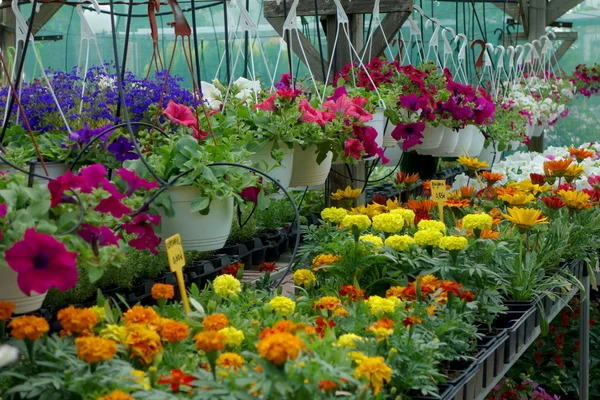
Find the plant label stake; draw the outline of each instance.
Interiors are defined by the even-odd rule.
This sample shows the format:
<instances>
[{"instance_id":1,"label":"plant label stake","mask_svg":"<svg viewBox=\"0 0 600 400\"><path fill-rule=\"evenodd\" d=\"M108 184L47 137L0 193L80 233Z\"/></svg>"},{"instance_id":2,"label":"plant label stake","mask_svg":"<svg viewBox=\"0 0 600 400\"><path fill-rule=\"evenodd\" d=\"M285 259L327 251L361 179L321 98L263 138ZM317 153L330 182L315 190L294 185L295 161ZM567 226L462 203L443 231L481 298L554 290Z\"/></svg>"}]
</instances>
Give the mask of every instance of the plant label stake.
<instances>
[{"instance_id":1,"label":"plant label stake","mask_svg":"<svg viewBox=\"0 0 600 400\"><path fill-rule=\"evenodd\" d=\"M438 206L439 216L440 221L442 222L444 221L443 212L443 206L447 199L446 180L431 180L431 192L432 200L436 202Z\"/></svg>"},{"instance_id":2,"label":"plant label stake","mask_svg":"<svg viewBox=\"0 0 600 400\"><path fill-rule=\"evenodd\" d=\"M186 314L190 314L190 309L186 290L183 275L183 268L185 265L185 258L180 235L177 234L165 240L165 244L170 270L176 274L182 300Z\"/></svg>"}]
</instances>

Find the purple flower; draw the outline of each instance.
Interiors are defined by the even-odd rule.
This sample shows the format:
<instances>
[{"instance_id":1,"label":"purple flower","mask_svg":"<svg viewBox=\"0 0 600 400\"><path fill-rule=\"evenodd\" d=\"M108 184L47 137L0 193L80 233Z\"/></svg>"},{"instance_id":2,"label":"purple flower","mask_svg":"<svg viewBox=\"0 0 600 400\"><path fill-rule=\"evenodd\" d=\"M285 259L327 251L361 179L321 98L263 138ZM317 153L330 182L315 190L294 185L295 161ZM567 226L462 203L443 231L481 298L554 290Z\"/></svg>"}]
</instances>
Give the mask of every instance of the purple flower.
<instances>
[{"instance_id":1,"label":"purple flower","mask_svg":"<svg viewBox=\"0 0 600 400\"><path fill-rule=\"evenodd\" d=\"M100 128L94 129L90 129L86 122L83 127L77 131L69 133L69 139L78 143L82 148L86 145L93 139L112 126L113 125L108 125ZM109 130L101 136L100 139L104 145L114 130Z\"/></svg>"},{"instance_id":2,"label":"purple flower","mask_svg":"<svg viewBox=\"0 0 600 400\"><path fill-rule=\"evenodd\" d=\"M134 160L139 158L138 154L133 151L134 147L132 143L125 137L120 137L115 141L108 146L108 151L113 154L118 161L123 162L127 160Z\"/></svg>"},{"instance_id":3,"label":"purple flower","mask_svg":"<svg viewBox=\"0 0 600 400\"><path fill-rule=\"evenodd\" d=\"M406 108L411 111L414 112L428 108L428 101L426 96L418 97L416 94L412 93L408 95L403 95L399 97L399 105Z\"/></svg>"},{"instance_id":4,"label":"purple flower","mask_svg":"<svg viewBox=\"0 0 600 400\"><path fill-rule=\"evenodd\" d=\"M137 237L129 241L129 245L138 250L148 249L154 254L158 254L157 248L161 241L161 239L157 237L152 226L152 225L156 226L160 223L161 217L158 215L151 215L143 213L138 215L130 222L123 225L123 229L130 234L137 234Z\"/></svg>"},{"instance_id":5,"label":"purple flower","mask_svg":"<svg viewBox=\"0 0 600 400\"><path fill-rule=\"evenodd\" d=\"M125 214L129 214L131 211L131 209L122 203L120 197L110 196L111 197L101 200L95 208L95 210L104 213L110 213L114 217L118 219L122 218Z\"/></svg>"},{"instance_id":6,"label":"purple flower","mask_svg":"<svg viewBox=\"0 0 600 400\"><path fill-rule=\"evenodd\" d=\"M150 181L136 175L135 171L131 171L125 168L122 168L117 171L117 175L124 181L127 183L127 188L124 194L127 197L131 196L134 192L140 189L152 190L160 187L158 183L153 181Z\"/></svg>"},{"instance_id":7,"label":"purple flower","mask_svg":"<svg viewBox=\"0 0 600 400\"><path fill-rule=\"evenodd\" d=\"M119 235L115 234L109 227L105 226L98 227L88 224L82 224L78 232L78 235L91 245L94 253L97 257L99 254L98 246L106 246L113 245L119 248Z\"/></svg>"},{"instance_id":8,"label":"purple flower","mask_svg":"<svg viewBox=\"0 0 600 400\"><path fill-rule=\"evenodd\" d=\"M414 122L416 123L398 124L391 134L392 137L397 140L404 140L402 147L405 152L414 146L422 143L421 139L424 138L422 134L425 128L425 123L421 122Z\"/></svg>"}]
</instances>

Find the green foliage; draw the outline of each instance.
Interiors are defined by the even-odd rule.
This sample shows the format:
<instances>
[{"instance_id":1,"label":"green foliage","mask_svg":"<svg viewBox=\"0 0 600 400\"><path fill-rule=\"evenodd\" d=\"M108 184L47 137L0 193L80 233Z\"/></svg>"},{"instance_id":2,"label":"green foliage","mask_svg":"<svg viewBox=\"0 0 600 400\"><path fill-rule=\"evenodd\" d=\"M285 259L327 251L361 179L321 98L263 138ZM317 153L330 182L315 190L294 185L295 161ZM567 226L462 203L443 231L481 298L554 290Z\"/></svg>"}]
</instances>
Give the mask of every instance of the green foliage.
<instances>
[{"instance_id":1,"label":"green foliage","mask_svg":"<svg viewBox=\"0 0 600 400\"><path fill-rule=\"evenodd\" d=\"M246 207L243 211L241 217L242 223L246 222L244 226L240 228L240 223L238 219L238 214L234 212L234 216L232 224L232 228L228 240L232 242L238 243L246 241L253 237L257 231L256 210L251 216L250 214L252 211L251 207Z\"/></svg>"}]
</instances>

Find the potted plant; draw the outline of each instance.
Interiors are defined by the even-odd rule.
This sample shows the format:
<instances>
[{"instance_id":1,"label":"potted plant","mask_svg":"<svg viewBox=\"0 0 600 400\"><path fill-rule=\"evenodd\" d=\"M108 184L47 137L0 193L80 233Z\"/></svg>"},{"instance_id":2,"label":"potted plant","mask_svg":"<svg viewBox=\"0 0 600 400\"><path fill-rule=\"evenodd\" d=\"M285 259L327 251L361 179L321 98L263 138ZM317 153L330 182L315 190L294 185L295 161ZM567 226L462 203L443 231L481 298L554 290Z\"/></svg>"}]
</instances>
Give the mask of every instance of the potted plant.
<instances>
[{"instance_id":1,"label":"potted plant","mask_svg":"<svg viewBox=\"0 0 600 400\"><path fill-rule=\"evenodd\" d=\"M495 113L494 122L489 125L485 128L485 134L486 138L484 148L480 154L479 158L485 161L490 165L500 160L502 152L506 150L515 150L523 143L527 143L526 129L529 124L528 113L515 107L511 100L506 103L499 103Z\"/></svg>"}]
</instances>

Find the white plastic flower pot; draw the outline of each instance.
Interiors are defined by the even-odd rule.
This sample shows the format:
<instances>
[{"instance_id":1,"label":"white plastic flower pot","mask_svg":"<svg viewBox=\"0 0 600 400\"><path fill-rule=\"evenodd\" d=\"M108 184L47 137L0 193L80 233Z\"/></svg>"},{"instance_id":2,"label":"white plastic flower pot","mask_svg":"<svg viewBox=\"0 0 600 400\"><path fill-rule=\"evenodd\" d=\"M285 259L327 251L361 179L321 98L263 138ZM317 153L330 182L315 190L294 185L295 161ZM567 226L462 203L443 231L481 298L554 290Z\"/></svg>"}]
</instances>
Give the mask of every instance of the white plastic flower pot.
<instances>
[{"instance_id":1,"label":"white plastic flower pot","mask_svg":"<svg viewBox=\"0 0 600 400\"><path fill-rule=\"evenodd\" d=\"M460 137L459 132L446 127L444 133L444 135L440 144L437 148L429 151L429 154L436 156L445 156L449 153L453 153L457 148L458 143Z\"/></svg>"},{"instance_id":2,"label":"white plastic flower pot","mask_svg":"<svg viewBox=\"0 0 600 400\"><path fill-rule=\"evenodd\" d=\"M200 196L199 190L192 186L182 186L167 188L166 193L170 195L175 215L172 219L167 217L161 209L160 213L161 217L160 234L162 240L161 249L164 249L164 241L175 234L181 234L183 250L210 251L221 249L225 245L231 230L234 212L234 202L233 198L221 199L213 199L210 205L210 212L206 215L202 215L198 212L189 212L192 200Z\"/></svg>"},{"instance_id":3,"label":"white plastic flower pot","mask_svg":"<svg viewBox=\"0 0 600 400\"><path fill-rule=\"evenodd\" d=\"M487 148L483 148L479 154L478 158L480 161L484 161L488 163L491 167L500 161L502 157L502 152L498 151L497 145L494 147L491 143Z\"/></svg>"},{"instance_id":4,"label":"white plastic flower pot","mask_svg":"<svg viewBox=\"0 0 600 400\"><path fill-rule=\"evenodd\" d=\"M65 174L67 172L68 168L67 164L60 162L45 162L46 167L48 172L48 178L54 179ZM17 170L7 164L0 163L0 172L4 172L6 171L22 173L23 175L27 175L25 173ZM41 176L46 176L46 172L44 170L41 163L35 163L34 173ZM34 177L36 178L33 178L43 184L47 184L48 180L46 179ZM30 165L26 165L22 168L29 171Z\"/></svg>"},{"instance_id":5,"label":"white plastic flower pot","mask_svg":"<svg viewBox=\"0 0 600 400\"><path fill-rule=\"evenodd\" d=\"M468 151L469 156L473 157L478 154L480 154L483 149L485 141L485 137L479 128L472 126L472 140L470 145Z\"/></svg>"},{"instance_id":6,"label":"white plastic flower pot","mask_svg":"<svg viewBox=\"0 0 600 400\"><path fill-rule=\"evenodd\" d=\"M421 151L428 150L437 149L441 143L443 139L445 133L446 127L442 126L435 127L427 125L426 126L423 132L422 144L417 145L413 146L410 150L416 150L420 154L425 154Z\"/></svg>"},{"instance_id":7,"label":"white plastic flower pot","mask_svg":"<svg viewBox=\"0 0 600 400\"><path fill-rule=\"evenodd\" d=\"M376 142L379 147L382 147L384 138L384 134L386 119L384 115L384 109L379 107L378 107L373 115L373 119L370 121L365 123L365 125L373 128L377 131L378 135L377 134Z\"/></svg>"},{"instance_id":8,"label":"white plastic flower pot","mask_svg":"<svg viewBox=\"0 0 600 400\"><path fill-rule=\"evenodd\" d=\"M285 153L280 165L271 157L271 151L273 147L273 143L269 143L265 148L249 157L249 160L253 163L258 163L258 169L266 173L275 179L286 189L288 188L290 183L292 172L294 149L290 149L284 145L279 148Z\"/></svg>"},{"instance_id":9,"label":"white plastic flower pot","mask_svg":"<svg viewBox=\"0 0 600 400\"><path fill-rule=\"evenodd\" d=\"M333 154L330 152L324 160L319 164L317 164L317 147L314 145L305 150L298 146L295 147L294 152L293 166L290 187L298 187L315 186L324 184L329 174L331 167Z\"/></svg>"},{"instance_id":10,"label":"white plastic flower pot","mask_svg":"<svg viewBox=\"0 0 600 400\"><path fill-rule=\"evenodd\" d=\"M15 309L14 314L18 314L29 313L40 309L47 293L39 294L36 292L32 291L30 296L28 296L20 290L17 281L18 274L16 272L6 265L0 265L0 301L9 301L15 303Z\"/></svg>"},{"instance_id":11,"label":"white plastic flower pot","mask_svg":"<svg viewBox=\"0 0 600 400\"><path fill-rule=\"evenodd\" d=\"M536 125L533 130L532 132L532 136L530 137L539 137L543 134L544 130L544 126L542 125Z\"/></svg>"},{"instance_id":12,"label":"white plastic flower pot","mask_svg":"<svg viewBox=\"0 0 600 400\"><path fill-rule=\"evenodd\" d=\"M391 147L396 147L398 143L398 141L391 136L391 134L395 128L396 127L392 122L388 120L387 123L387 127L385 128L385 132L383 138L383 142L382 147L386 148Z\"/></svg>"},{"instance_id":13,"label":"white plastic flower pot","mask_svg":"<svg viewBox=\"0 0 600 400\"><path fill-rule=\"evenodd\" d=\"M516 140L509 142L510 150L513 151L517 150L521 145L522 143L520 141Z\"/></svg>"},{"instance_id":14,"label":"white plastic flower pot","mask_svg":"<svg viewBox=\"0 0 600 400\"><path fill-rule=\"evenodd\" d=\"M468 152L472 142L473 138L473 130L467 126L457 132L458 140L454 150L443 155L449 157L457 157L464 156L466 151ZM446 129L451 130L450 127Z\"/></svg>"},{"instance_id":15,"label":"white plastic flower pot","mask_svg":"<svg viewBox=\"0 0 600 400\"><path fill-rule=\"evenodd\" d=\"M400 162L403 153L402 146L403 141L398 141L394 147L389 147L384 150L384 153L386 157L390 160L387 166L395 167Z\"/></svg>"},{"instance_id":16,"label":"white plastic flower pot","mask_svg":"<svg viewBox=\"0 0 600 400\"><path fill-rule=\"evenodd\" d=\"M529 124L527 125L526 126L526 136L530 138L533 136L533 133L535 129L535 126Z\"/></svg>"}]
</instances>

